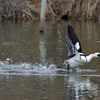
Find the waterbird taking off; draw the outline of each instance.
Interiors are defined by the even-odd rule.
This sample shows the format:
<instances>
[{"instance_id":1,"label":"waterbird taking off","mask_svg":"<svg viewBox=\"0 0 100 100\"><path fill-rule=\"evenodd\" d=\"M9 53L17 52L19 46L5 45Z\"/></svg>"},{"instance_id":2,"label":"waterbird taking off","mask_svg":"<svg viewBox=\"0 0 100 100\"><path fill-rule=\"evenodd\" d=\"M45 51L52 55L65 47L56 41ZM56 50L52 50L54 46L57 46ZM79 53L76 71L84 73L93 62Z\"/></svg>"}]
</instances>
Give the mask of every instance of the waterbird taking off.
<instances>
[{"instance_id":1,"label":"waterbird taking off","mask_svg":"<svg viewBox=\"0 0 100 100\"><path fill-rule=\"evenodd\" d=\"M68 55L70 58L71 59L65 60L63 64L64 68L67 68L69 70L71 68L79 67L80 66L86 64L90 62L92 58L96 57L100 57L100 53L96 52L98 53L94 53L87 56L85 56L82 52L81 44L72 26L70 25L68 25L68 35L64 33L64 32L61 28L60 30L64 39L65 40L67 44L68 52L69 52Z\"/></svg>"}]
</instances>

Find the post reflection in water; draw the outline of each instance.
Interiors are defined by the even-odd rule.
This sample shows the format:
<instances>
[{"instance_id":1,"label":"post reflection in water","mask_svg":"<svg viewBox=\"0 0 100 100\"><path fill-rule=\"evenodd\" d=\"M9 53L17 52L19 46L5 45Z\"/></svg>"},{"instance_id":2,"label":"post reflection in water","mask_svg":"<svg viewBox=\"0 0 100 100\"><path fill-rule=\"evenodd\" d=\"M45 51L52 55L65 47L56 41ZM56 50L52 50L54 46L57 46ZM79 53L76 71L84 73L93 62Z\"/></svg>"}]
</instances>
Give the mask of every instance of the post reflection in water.
<instances>
[{"instance_id":1,"label":"post reflection in water","mask_svg":"<svg viewBox=\"0 0 100 100\"><path fill-rule=\"evenodd\" d=\"M40 58L41 64L45 64L46 60L46 51L45 42L43 36L45 34L40 34L40 46L39 44L40 48L39 46L40 50Z\"/></svg>"}]
</instances>

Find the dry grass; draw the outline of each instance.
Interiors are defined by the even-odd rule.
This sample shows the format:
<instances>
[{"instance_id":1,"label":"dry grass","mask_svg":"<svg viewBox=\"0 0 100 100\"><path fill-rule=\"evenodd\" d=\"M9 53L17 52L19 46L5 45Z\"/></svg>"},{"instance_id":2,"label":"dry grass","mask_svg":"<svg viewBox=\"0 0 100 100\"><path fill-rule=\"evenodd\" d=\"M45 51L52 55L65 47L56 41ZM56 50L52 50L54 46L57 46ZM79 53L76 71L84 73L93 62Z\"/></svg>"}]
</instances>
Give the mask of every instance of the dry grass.
<instances>
[{"instance_id":1,"label":"dry grass","mask_svg":"<svg viewBox=\"0 0 100 100\"><path fill-rule=\"evenodd\" d=\"M39 17L39 14L29 7L27 0L0 0L0 17L3 19L18 19L22 18L25 19L34 19L35 17Z\"/></svg>"}]
</instances>

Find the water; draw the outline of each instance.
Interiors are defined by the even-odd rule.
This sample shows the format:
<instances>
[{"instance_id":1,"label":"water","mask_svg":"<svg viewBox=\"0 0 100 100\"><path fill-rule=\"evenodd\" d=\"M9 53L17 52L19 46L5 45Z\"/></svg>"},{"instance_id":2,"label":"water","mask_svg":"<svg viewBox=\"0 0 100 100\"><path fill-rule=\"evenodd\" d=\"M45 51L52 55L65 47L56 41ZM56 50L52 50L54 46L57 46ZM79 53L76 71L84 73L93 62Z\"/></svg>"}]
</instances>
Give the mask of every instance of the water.
<instances>
[{"instance_id":1,"label":"water","mask_svg":"<svg viewBox=\"0 0 100 100\"><path fill-rule=\"evenodd\" d=\"M57 67L61 65L65 59L68 59L67 54L68 53L65 41L63 39L59 30L61 28L63 28L66 33L67 31L67 25L69 24L73 25L74 29L75 29L77 34L81 41L84 54L88 55L88 54L96 52L100 52L100 34L99 36L100 28L100 23L98 22L93 22L87 21L89 22L79 21L58 21L60 22L47 21L45 24L45 29L44 34L39 34L39 23L38 21L34 22L29 21L25 22L21 21L16 22L8 21L3 21L5 22L0 22L0 100L99 100L100 98L100 60L99 58L95 58L88 64L76 69L77 70L72 70L68 72L66 69L57 69Z\"/></svg>"}]
</instances>

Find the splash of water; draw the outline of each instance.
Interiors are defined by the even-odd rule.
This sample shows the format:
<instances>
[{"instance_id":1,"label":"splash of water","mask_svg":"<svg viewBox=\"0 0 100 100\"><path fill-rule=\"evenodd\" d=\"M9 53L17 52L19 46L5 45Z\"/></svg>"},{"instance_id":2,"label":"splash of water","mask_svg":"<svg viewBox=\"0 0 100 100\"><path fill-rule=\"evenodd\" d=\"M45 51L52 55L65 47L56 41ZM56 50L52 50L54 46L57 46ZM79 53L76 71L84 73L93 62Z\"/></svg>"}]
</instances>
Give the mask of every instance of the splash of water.
<instances>
[{"instance_id":1,"label":"splash of water","mask_svg":"<svg viewBox=\"0 0 100 100\"><path fill-rule=\"evenodd\" d=\"M6 61L0 61L0 74L8 74L6 73L11 74L12 74L12 73L16 75L17 74L24 74L25 76L26 73L31 75L36 74L51 74L54 73L52 74L56 73L56 69L57 69L55 64L51 64L53 63L49 64L48 62L43 65L38 63L33 64L29 63L24 63L16 64L12 64L8 63L12 60L8 58L7 57Z\"/></svg>"},{"instance_id":2,"label":"splash of water","mask_svg":"<svg viewBox=\"0 0 100 100\"><path fill-rule=\"evenodd\" d=\"M30 63L25 63L15 64L11 64L12 60L13 59L7 58L6 61L0 61L0 74L9 75L53 75L57 76L55 75L60 76L66 76L67 74L67 73L71 72L69 73L73 73L73 70L68 71L65 69L60 69L62 68L57 69L57 66L51 62L49 61L47 61L44 65L39 63L32 64ZM92 73L97 71L98 70L86 69L82 69L78 68L74 71L78 73L82 73L87 72L85 73L89 72L88 73L92 72Z\"/></svg>"}]
</instances>

